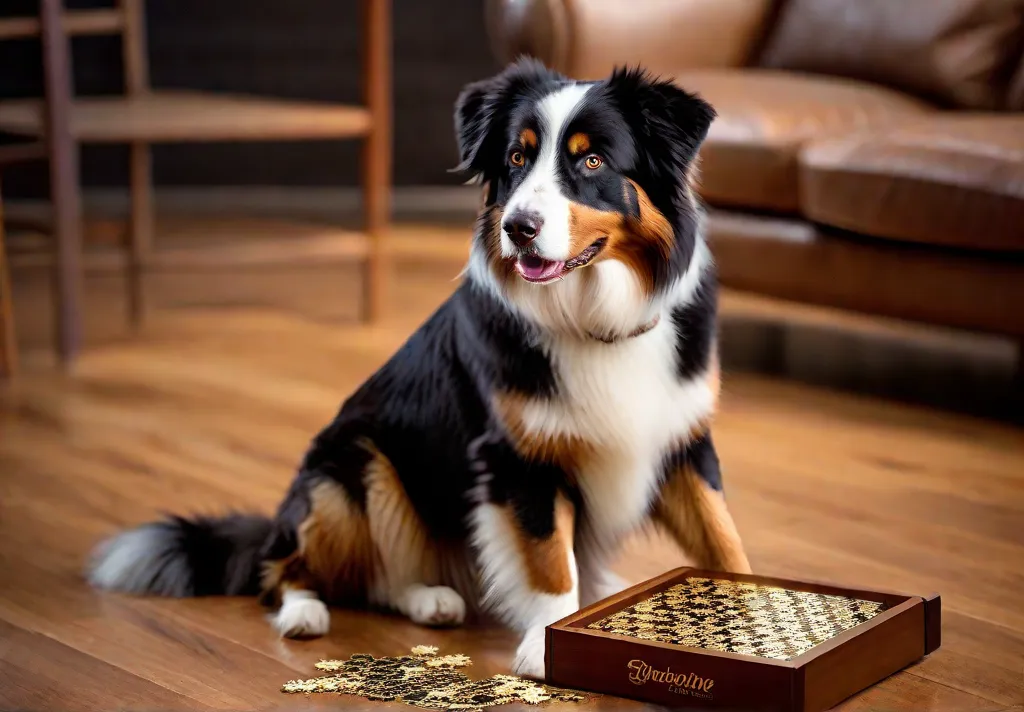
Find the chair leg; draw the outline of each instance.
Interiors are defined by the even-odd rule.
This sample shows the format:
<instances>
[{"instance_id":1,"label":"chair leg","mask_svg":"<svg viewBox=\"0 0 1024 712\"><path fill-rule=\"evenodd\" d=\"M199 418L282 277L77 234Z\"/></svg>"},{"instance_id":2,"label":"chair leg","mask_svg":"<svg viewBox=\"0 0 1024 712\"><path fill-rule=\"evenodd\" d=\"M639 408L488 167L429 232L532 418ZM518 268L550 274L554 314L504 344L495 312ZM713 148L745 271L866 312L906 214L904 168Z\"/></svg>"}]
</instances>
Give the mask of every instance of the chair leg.
<instances>
[{"instance_id":1,"label":"chair leg","mask_svg":"<svg viewBox=\"0 0 1024 712\"><path fill-rule=\"evenodd\" d=\"M72 366L81 348L82 334L82 218L80 187L78 183L78 147L68 140L66 146L52 147L50 164L52 201L54 205L57 248L55 291L57 314L57 350L60 361L67 369Z\"/></svg>"},{"instance_id":2,"label":"chair leg","mask_svg":"<svg viewBox=\"0 0 1024 712\"><path fill-rule=\"evenodd\" d=\"M153 206L153 194L150 145L142 143L133 143L131 147L130 186L130 212L128 276L128 302L130 323L135 328L141 327L144 319L144 273L148 258L152 248L154 219Z\"/></svg>"},{"instance_id":3,"label":"chair leg","mask_svg":"<svg viewBox=\"0 0 1024 712\"><path fill-rule=\"evenodd\" d=\"M7 379L13 378L17 371L17 359L18 355L16 337L14 326L14 312L11 291L9 265L6 252L4 230L2 203L0 198L0 378Z\"/></svg>"},{"instance_id":4,"label":"chair leg","mask_svg":"<svg viewBox=\"0 0 1024 712\"><path fill-rule=\"evenodd\" d=\"M390 194L392 150L391 85L391 0L363 0L364 42L364 83L366 106L371 115L371 128L364 145L363 185L366 226L370 244L364 281L363 320L373 322L381 318L387 288L388 268L385 246L390 220Z\"/></svg>"},{"instance_id":5,"label":"chair leg","mask_svg":"<svg viewBox=\"0 0 1024 712\"><path fill-rule=\"evenodd\" d=\"M44 77L46 94L45 111L49 156L51 199L54 205L57 255L55 276L57 313L57 332L56 337L58 356L65 369L72 366L81 346L82 293L81 282L82 258L82 216L79 177L78 147L71 135L71 103L72 81L68 39L62 28L62 4L57 0L43 0L40 5L41 32L44 60Z\"/></svg>"}]
</instances>

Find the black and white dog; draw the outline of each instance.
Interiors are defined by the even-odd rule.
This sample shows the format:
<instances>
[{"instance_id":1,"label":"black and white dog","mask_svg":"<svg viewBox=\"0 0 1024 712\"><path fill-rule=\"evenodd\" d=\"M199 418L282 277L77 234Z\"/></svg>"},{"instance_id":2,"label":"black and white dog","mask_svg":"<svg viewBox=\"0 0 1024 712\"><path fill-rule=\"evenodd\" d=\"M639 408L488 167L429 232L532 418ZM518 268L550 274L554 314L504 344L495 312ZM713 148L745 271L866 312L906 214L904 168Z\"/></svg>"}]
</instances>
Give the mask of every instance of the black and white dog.
<instances>
[{"instance_id":1,"label":"black and white dog","mask_svg":"<svg viewBox=\"0 0 1024 712\"><path fill-rule=\"evenodd\" d=\"M285 637L322 636L329 628L328 602L390 607L424 625L460 624L471 606L491 609L524 634L513 665L516 674L544 676L544 627L621 587L606 568L623 536L651 522L660 523L701 567L748 573L748 561L724 501L719 466L709 428L719 391L716 327L716 279L691 182L696 155L713 119L713 109L700 98L638 70L619 70L602 82L574 82L531 60L521 60L489 80L469 85L458 99L455 119L463 172L482 182L484 197L463 281L457 290L385 365L346 401L333 421L315 437L275 518L172 519L127 531L100 545L90 566L89 578L97 588L169 596L261 594L278 609L274 623Z\"/></svg>"}]
</instances>

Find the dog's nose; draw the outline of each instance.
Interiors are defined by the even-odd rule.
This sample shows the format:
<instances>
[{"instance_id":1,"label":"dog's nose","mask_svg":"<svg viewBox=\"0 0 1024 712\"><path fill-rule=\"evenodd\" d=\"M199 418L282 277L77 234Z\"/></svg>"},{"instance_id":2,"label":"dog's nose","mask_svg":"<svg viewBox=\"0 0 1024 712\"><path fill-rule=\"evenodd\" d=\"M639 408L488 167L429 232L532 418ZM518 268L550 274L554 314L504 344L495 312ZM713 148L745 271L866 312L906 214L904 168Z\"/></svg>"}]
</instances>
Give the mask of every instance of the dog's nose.
<instances>
[{"instance_id":1,"label":"dog's nose","mask_svg":"<svg viewBox=\"0 0 1024 712\"><path fill-rule=\"evenodd\" d=\"M526 213L517 213L503 220L503 228L513 243L519 247L525 247L535 240L541 229L543 221L538 215Z\"/></svg>"}]
</instances>

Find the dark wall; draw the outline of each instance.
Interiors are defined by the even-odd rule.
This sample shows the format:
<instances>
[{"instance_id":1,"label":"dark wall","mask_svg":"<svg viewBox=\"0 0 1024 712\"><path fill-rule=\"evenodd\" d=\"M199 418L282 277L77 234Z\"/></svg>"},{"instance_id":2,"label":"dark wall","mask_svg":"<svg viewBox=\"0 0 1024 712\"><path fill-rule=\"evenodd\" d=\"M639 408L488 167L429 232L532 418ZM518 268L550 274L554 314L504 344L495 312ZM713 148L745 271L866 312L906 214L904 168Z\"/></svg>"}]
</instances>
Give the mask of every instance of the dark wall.
<instances>
[{"instance_id":1,"label":"dark wall","mask_svg":"<svg viewBox=\"0 0 1024 712\"><path fill-rule=\"evenodd\" d=\"M355 0L152 0L147 4L151 79L154 86L240 92L335 101L360 102L360 3ZM394 174L398 185L453 184L446 170L457 162L452 126L452 105L462 85L498 69L487 44L481 0L393 0L395 147ZM155 149L155 180L165 185L354 185L358 180L359 142L317 142L313 143L175 146ZM88 38L74 41L76 86L79 93L120 92L122 64L119 38ZM38 42L0 42L0 98L41 94ZM121 185L125 183L127 155L122 148L89 147L83 155L83 181L90 186ZM38 194L45 186L44 170L38 166L10 171L5 177L5 192L12 195ZM33 14L36 0L4 0L2 15ZM101 0L68 1L68 7L100 7L109 4Z\"/></svg>"}]
</instances>

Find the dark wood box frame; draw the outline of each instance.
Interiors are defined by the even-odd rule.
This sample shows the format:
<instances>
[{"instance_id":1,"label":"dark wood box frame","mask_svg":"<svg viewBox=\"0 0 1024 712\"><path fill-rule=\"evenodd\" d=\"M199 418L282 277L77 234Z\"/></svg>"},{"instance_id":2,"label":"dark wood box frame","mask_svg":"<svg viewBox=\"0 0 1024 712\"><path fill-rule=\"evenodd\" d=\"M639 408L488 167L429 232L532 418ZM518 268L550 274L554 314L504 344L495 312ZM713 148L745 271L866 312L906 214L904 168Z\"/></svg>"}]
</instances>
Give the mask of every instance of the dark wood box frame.
<instances>
[{"instance_id":1,"label":"dark wood box frame","mask_svg":"<svg viewBox=\"0 0 1024 712\"><path fill-rule=\"evenodd\" d=\"M858 590L822 583L680 568L640 584L590 606L546 628L546 659L547 681L554 685L632 698L673 707L814 712L828 708L935 651L941 643L941 601L937 593L926 597L898 593ZM791 660L776 660L637 639L586 628L589 624L694 576L764 584L795 590L852 597L886 604L886 611ZM652 680L637 684L630 681L630 663L686 676L682 685Z\"/></svg>"}]
</instances>

